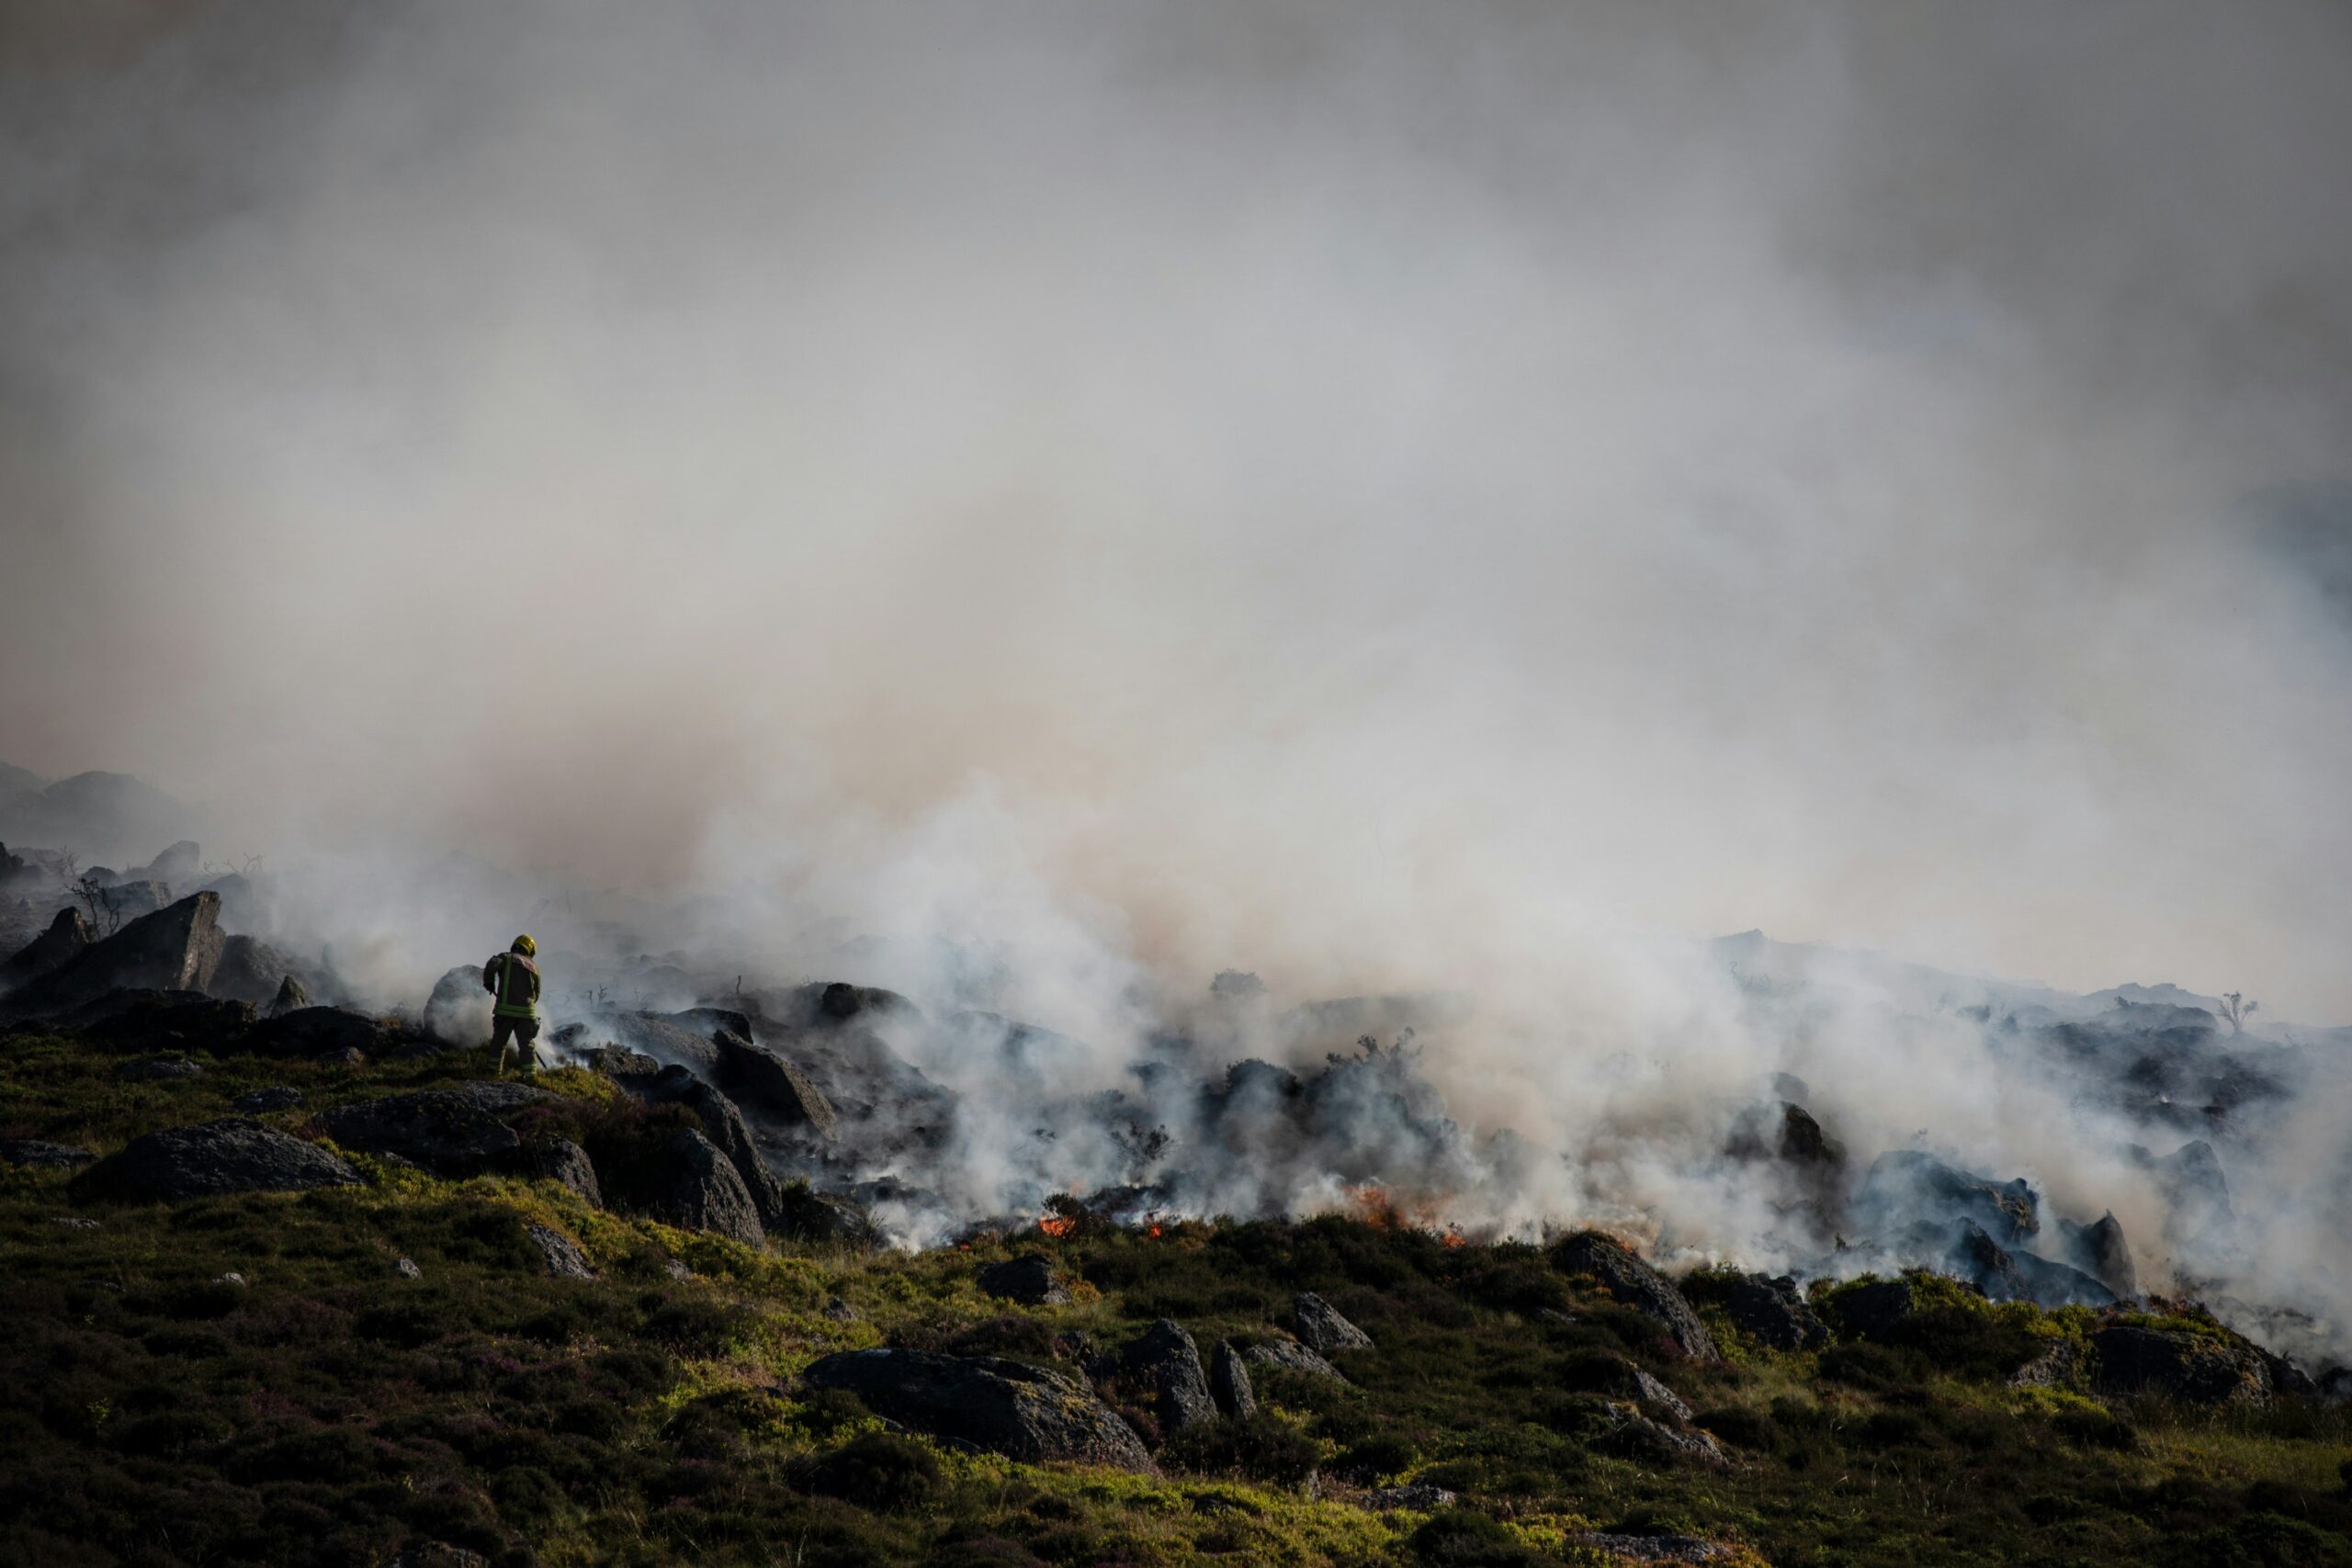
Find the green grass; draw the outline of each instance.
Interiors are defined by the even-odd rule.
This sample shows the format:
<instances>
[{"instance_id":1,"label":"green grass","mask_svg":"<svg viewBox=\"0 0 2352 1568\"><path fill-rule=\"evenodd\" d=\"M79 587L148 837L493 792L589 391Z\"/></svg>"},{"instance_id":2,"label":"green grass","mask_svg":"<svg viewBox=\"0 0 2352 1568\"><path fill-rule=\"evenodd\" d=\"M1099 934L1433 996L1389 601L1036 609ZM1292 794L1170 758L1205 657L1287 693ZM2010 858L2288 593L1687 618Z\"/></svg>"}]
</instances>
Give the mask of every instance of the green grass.
<instances>
[{"instance_id":1,"label":"green grass","mask_svg":"<svg viewBox=\"0 0 2352 1568\"><path fill-rule=\"evenodd\" d=\"M520 1563L1527 1564L1597 1561L1575 1538L1586 1530L1702 1534L1781 1564L2352 1563L2345 1413L2301 1405L2214 1412L2005 1386L2005 1370L2056 1339L2083 1337L2092 1314L1992 1305L1945 1285L1897 1340L1790 1356L1734 1340L1725 1365L1693 1365L1646 1319L1560 1276L1534 1247L1460 1247L1344 1220L1176 1225L1160 1238L1100 1231L1057 1242L1034 1234L919 1255L791 1247L760 1250L585 1207L554 1184L491 1177L452 1183L362 1159L369 1187L162 1206L75 1206L61 1173L0 1171L0 1249L11 1305L0 1379L0 1564L370 1563L433 1541ZM1380 1343L1337 1358L1351 1383L1263 1374L1259 1422L1186 1434L1161 1450L1162 1477L1019 1464L891 1432L849 1398L796 1393L798 1370L828 1351L888 1343L1054 1359L1079 1333L1107 1348L1169 1314L1209 1345L1279 1332L1298 1290L1318 1291ZM229 1057L196 1081L121 1084L107 1055L76 1040L0 1037L0 1133L110 1149L151 1128L220 1116L243 1089L292 1082L310 1103L265 1119L293 1130L337 1100L453 1081L487 1065L469 1055L345 1070ZM1633 1364L1675 1387L1738 1461L1723 1471L1614 1457L1594 1440ZM978 1266L1028 1247L1057 1253L1076 1285L1069 1305L1023 1311L977 1292ZM536 1221L574 1235L604 1276L585 1284L539 1275L522 1227ZM1378 1515L1347 1500L1349 1488L1415 1480L1461 1493L1455 1510ZM541 1077L592 1127L610 1086L573 1072ZM1149 1432L1146 1391L1112 1385L1113 1399Z\"/></svg>"}]
</instances>

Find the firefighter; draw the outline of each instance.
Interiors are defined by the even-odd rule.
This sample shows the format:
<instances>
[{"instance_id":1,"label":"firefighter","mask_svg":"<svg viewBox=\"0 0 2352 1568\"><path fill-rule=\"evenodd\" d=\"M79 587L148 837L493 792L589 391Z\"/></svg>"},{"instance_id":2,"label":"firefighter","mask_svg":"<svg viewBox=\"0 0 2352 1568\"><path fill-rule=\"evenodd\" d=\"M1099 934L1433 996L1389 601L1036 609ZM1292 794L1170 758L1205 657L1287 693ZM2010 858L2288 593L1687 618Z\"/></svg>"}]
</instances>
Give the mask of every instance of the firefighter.
<instances>
[{"instance_id":1,"label":"firefighter","mask_svg":"<svg viewBox=\"0 0 2352 1568\"><path fill-rule=\"evenodd\" d=\"M538 1032L537 1005L542 985L535 962L536 943L529 934L517 935L508 951L492 956L483 967L482 983L494 998L492 1045L497 1048L497 1072L503 1073L509 1045L519 1050L523 1072L536 1074L537 1061L534 1042Z\"/></svg>"}]
</instances>

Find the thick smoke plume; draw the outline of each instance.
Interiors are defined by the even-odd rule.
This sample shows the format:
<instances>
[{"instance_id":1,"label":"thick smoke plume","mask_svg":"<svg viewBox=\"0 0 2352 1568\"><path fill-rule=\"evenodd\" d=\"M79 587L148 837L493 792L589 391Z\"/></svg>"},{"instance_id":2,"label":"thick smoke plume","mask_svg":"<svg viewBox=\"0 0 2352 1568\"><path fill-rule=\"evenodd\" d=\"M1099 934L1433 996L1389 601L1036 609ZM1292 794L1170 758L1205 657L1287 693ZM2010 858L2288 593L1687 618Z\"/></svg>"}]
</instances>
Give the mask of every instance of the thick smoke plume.
<instances>
[{"instance_id":1,"label":"thick smoke plume","mask_svg":"<svg viewBox=\"0 0 2352 1568\"><path fill-rule=\"evenodd\" d=\"M2351 1017L2351 549L2352 206L2329 197L2352 132L2352 18L2335 4L2069 6L875 5L32 6L0 30L1 757L48 774L121 766L209 806L218 843L277 869L277 933L321 948L356 994L401 1001L533 922L576 955L574 981L675 972L661 1008L715 1002L703 981L855 980L1057 1032L1048 1083L1015 1083L966 1027L899 1043L914 1066L969 1098L949 1219L1027 1201L1044 1180L1120 1179L1126 1146L1046 1166L1019 1152L1035 1097L1118 1094L1197 1151L1198 1208L1341 1201L1340 1145L1473 1224L1609 1218L1681 1248L1794 1262L1815 1247L1720 1150L1784 1072L1855 1152L1934 1147L2174 1254L2134 1145L2149 1134L1998 1026L2042 994L1906 994L1899 964L1776 979L1679 938L1753 927L2086 992L2132 978L2258 995L2272 1018ZM2234 1186L2247 1255L2196 1267L2315 1314L2346 1298L2344 1171L2341 1040L2309 1033ZM1246 1081L1216 1112L1128 1069L1190 1040L1193 1084L1251 1055L1312 1072L1355 1033L1282 1021L1317 996L1452 997L1396 1071L1441 1097L1371 1125L1337 1097L1311 1156L1250 1136ZM1209 1001L1208 976L1257 972L1272 1002Z\"/></svg>"}]
</instances>

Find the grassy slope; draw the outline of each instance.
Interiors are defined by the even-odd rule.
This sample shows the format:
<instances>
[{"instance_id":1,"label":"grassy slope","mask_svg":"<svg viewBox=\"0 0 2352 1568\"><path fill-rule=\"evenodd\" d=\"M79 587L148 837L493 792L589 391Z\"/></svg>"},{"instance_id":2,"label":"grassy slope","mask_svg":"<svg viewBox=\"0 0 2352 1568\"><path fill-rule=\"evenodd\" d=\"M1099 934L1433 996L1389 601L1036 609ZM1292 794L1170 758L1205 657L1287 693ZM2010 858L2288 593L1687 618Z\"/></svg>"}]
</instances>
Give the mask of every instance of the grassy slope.
<instances>
[{"instance_id":1,"label":"grassy slope","mask_svg":"<svg viewBox=\"0 0 2352 1568\"><path fill-rule=\"evenodd\" d=\"M1803 1357L1739 1347L1723 1368L1679 1362L1645 1318L1607 1303L1529 1247L1461 1247L1345 1221L1177 1227L1165 1236L1021 1237L1084 1279L1070 1306L1025 1312L978 1295L969 1280L1000 1244L914 1256L783 1249L766 1254L588 1210L554 1184L487 1178L454 1184L374 1165L372 1188L148 1208L75 1208L59 1174L0 1169L0 1262L10 1288L0 1394L0 1563L380 1562L403 1545L451 1542L503 1562L1507 1563L1595 1561L1571 1540L1587 1529L1700 1533L1784 1563L2352 1563L2345 1413L2291 1405L2268 1413L2108 1408L2072 1393L2008 1391L1996 1375L2084 1317L1956 1302L1914 1348L1849 1345ZM1107 1346L1166 1314L1203 1338L1265 1335L1300 1288L1321 1291L1381 1342L1343 1360L1352 1389L1285 1374L1260 1380L1271 1413L1250 1429L1187 1437L1164 1480L1031 1466L888 1438L853 1402L794 1398L793 1373L828 1350L888 1343L1052 1358L1056 1336L1081 1330ZM227 1057L195 1082L126 1085L82 1042L0 1039L0 1133L112 1147L141 1130L224 1115L235 1092L272 1081L303 1088L310 1108L453 1079L484 1064L458 1056L350 1072ZM1622 1358L1639 1359L1676 1387L1741 1461L1726 1472L1612 1457L1596 1445L1598 1401ZM1422 1478L1464 1494L1458 1515L1374 1514L1343 1500L1347 1486ZM577 1235L605 1274L594 1285L541 1277L521 1231L533 1219ZM576 1072L542 1080L588 1100L608 1089Z\"/></svg>"}]
</instances>

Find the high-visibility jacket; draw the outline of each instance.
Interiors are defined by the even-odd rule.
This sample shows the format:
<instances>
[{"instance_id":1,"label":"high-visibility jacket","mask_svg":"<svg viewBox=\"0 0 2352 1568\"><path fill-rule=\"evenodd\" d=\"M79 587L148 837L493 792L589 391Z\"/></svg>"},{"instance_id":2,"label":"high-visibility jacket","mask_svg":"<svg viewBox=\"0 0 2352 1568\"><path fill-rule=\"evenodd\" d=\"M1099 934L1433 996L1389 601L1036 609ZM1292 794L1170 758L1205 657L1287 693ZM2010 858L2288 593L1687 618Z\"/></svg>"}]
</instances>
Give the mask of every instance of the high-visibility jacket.
<instances>
[{"instance_id":1,"label":"high-visibility jacket","mask_svg":"<svg viewBox=\"0 0 2352 1568\"><path fill-rule=\"evenodd\" d=\"M484 987L494 994L493 1015L499 1018L537 1019L537 1003L540 995L540 977L533 959L511 951L494 955L486 964L482 976Z\"/></svg>"}]
</instances>

